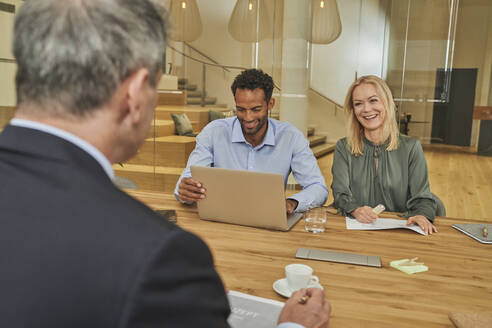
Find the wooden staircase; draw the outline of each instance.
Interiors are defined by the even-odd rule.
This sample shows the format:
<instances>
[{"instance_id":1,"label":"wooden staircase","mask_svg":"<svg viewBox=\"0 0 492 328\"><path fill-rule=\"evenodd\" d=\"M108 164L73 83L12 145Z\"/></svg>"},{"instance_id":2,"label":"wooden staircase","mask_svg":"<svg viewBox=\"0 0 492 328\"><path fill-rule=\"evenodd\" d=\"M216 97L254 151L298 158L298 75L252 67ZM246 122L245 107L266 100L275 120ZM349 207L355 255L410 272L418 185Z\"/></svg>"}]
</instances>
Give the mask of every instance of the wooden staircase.
<instances>
[{"instance_id":1,"label":"wooden staircase","mask_svg":"<svg viewBox=\"0 0 492 328\"><path fill-rule=\"evenodd\" d=\"M201 105L202 101L202 91L198 89L197 84L190 84L186 78L178 78L178 89L186 91L186 102L189 106L196 105ZM206 106L226 107L226 105L222 104L217 104L217 98L213 97L205 96L204 102Z\"/></svg>"},{"instance_id":2,"label":"wooden staircase","mask_svg":"<svg viewBox=\"0 0 492 328\"><path fill-rule=\"evenodd\" d=\"M190 120L195 133L199 133L208 122L209 110L219 110L225 112L230 111L226 108L209 107L171 106L158 106L155 111L155 116L147 138L135 157L126 162L122 166L118 164L112 165L116 175L122 177L130 179L137 184L140 189L172 193L182 171L186 165L189 156L195 146L196 142L194 137L182 136L175 135L175 127L174 122L171 117L171 113L178 114L185 113Z\"/></svg>"},{"instance_id":3,"label":"wooden staircase","mask_svg":"<svg viewBox=\"0 0 492 328\"><path fill-rule=\"evenodd\" d=\"M308 131L308 140L310 144L310 147L313 152L314 155L317 159L329 153L333 152L335 148L335 144L328 143L326 142L327 136L315 135L315 128L313 127L309 127L307 133Z\"/></svg>"}]
</instances>

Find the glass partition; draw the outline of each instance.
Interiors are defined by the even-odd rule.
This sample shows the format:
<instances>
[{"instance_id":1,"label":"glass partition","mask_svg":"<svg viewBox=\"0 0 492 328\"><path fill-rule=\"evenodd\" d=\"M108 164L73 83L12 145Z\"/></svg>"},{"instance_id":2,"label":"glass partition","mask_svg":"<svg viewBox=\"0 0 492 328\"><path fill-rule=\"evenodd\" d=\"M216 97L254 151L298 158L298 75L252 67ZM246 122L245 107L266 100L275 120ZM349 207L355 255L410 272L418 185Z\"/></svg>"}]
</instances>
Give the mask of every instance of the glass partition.
<instances>
[{"instance_id":1,"label":"glass partition","mask_svg":"<svg viewBox=\"0 0 492 328\"><path fill-rule=\"evenodd\" d=\"M171 193L195 143L195 139L178 131L171 114L186 115L193 133L198 133L209 121L210 110L226 116L233 115L234 101L230 88L234 78L242 69L256 67L262 69L273 77L278 89L273 91L277 101L272 116L300 125L301 130L309 127L332 143L344 136L344 117L341 109L347 88L356 77L367 74L377 74L387 80L395 98L401 132L419 139L424 143L437 142L451 144L473 143L472 113L474 103L487 105L491 87L492 47L491 2L486 0L340 0L336 1L306 0L162 0L170 10L173 27L180 33L172 33L163 63L164 76L159 88L159 102L149 135L138 155L127 163L114 166L116 175L133 180L139 188ZM15 61L10 50L13 15L6 6L0 9L0 128L11 119L15 103ZM313 23L313 8L328 7L328 3L337 5L342 28L340 36L329 44L309 44ZM19 5L23 1L3 0L6 4ZM464 130L464 124L468 132L451 133Z\"/></svg>"},{"instance_id":2,"label":"glass partition","mask_svg":"<svg viewBox=\"0 0 492 328\"><path fill-rule=\"evenodd\" d=\"M391 2L390 31L387 76L387 81L391 88L397 105L401 132L418 138L425 142L430 142L434 109L436 103L447 103L449 99L451 72L452 72L457 8L457 1L439 0L430 1L422 0L395 0Z\"/></svg>"}]
</instances>

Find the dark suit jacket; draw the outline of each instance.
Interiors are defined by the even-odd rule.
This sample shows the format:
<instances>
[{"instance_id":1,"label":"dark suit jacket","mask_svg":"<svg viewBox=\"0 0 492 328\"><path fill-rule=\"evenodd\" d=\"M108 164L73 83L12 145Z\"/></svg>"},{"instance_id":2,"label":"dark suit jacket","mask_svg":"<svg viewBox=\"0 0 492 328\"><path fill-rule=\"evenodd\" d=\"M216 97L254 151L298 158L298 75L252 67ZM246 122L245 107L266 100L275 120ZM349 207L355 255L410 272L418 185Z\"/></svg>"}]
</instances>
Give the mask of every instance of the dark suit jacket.
<instances>
[{"instance_id":1,"label":"dark suit jacket","mask_svg":"<svg viewBox=\"0 0 492 328\"><path fill-rule=\"evenodd\" d=\"M229 307L222 283L213 267L213 259L206 245L197 237L164 220L147 207L116 188L98 163L82 149L58 137L31 129L7 125L0 138L0 327L10 328L23 327L91 327L225 327Z\"/></svg>"}]
</instances>

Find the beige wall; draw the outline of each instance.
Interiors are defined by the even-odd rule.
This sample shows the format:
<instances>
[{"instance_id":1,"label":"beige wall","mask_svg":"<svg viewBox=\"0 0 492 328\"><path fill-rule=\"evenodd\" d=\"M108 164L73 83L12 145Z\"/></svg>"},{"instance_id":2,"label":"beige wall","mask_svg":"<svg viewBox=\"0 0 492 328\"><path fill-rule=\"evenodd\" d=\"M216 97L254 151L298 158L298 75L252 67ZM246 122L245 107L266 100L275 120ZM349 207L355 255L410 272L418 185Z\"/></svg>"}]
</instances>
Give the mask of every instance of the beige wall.
<instances>
[{"instance_id":1,"label":"beige wall","mask_svg":"<svg viewBox=\"0 0 492 328\"><path fill-rule=\"evenodd\" d=\"M311 75L310 84L313 89L337 103L342 104L346 91L355 78L358 67L359 22L361 0L345 0L343 1L337 1L341 18L342 28L342 32L338 39L327 45L313 45L311 59Z\"/></svg>"},{"instance_id":2,"label":"beige wall","mask_svg":"<svg viewBox=\"0 0 492 328\"><path fill-rule=\"evenodd\" d=\"M14 80L15 82L16 63L0 62L0 107L5 106L7 107L11 106L15 106L16 101L15 92L15 87ZM14 59L12 52L12 39L14 16L13 14L0 11L0 58L5 59ZM19 0L1 0L5 3L16 5L17 9L22 2Z\"/></svg>"},{"instance_id":3,"label":"beige wall","mask_svg":"<svg viewBox=\"0 0 492 328\"><path fill-rule=\"evenodd\" d=\"M308 127L315 127L315 135L323 135L327 136L327 143L336 143L337 140L345 136L346 118L343 109L334 103L328 100L311 89L308 93L308 106L309 110L308 117Z\"/></svg>"}]
</instances>

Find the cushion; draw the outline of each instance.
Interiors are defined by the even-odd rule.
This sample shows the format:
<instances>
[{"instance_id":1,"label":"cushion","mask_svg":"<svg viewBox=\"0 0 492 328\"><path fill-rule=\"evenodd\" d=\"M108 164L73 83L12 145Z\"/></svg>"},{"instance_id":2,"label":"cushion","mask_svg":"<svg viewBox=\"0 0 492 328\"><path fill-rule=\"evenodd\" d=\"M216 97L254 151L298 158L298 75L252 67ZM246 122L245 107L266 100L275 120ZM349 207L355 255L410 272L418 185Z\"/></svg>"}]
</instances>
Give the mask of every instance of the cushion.
<instances>
[{"instance_id":1,"label":"cushion","mask_svg":"<svg viewBox=\"0 0 492 328\"><path fill-rule=\"evenodd\" d=\"M209 113L209 122L219 119L221 119L225 118L225 114L223 112L215 110L210 110Z\"/></svg>"},{"instance_id":2,"label":"cushion","mask_svg":"<svg viewBox=\"0 0 492 328\"><path fill-rule=\"evenodd\" d=\"M194 136L194 135L191 123L185 113L181 114L175 114L171 113L171 116L175 124L175 126L176 134L182 136Z\"/></svg>"}]
</instances>

